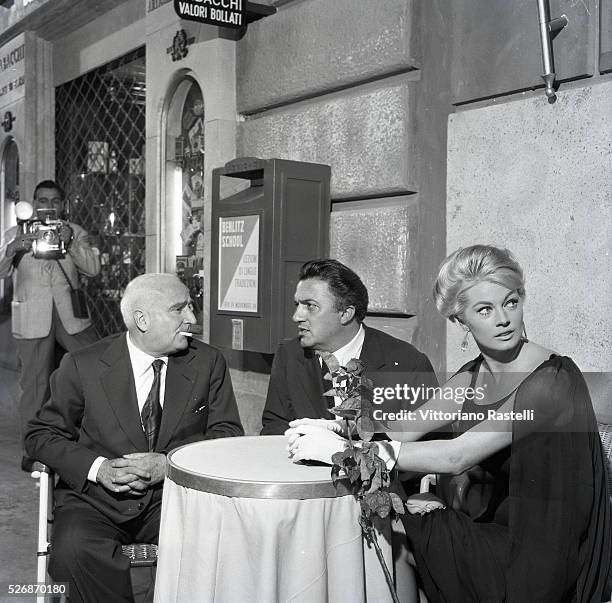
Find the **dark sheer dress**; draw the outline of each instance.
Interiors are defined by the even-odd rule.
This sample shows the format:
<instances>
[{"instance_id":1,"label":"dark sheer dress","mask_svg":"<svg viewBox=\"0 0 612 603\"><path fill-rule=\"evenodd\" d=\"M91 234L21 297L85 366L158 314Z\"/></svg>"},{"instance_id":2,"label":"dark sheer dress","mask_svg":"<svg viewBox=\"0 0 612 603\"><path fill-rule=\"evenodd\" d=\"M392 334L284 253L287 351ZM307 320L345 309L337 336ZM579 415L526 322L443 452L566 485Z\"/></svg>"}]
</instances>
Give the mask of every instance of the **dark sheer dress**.
<instances>
[{"instance_id":1,"label":"dark sheer dress","mask_svg":"<svg viewBox=\"0 0 612 603\"><path fill-rule=\"evenodd\" d=\"M516 413L533 410L533 420L512 421L512 445L481 462L488 478L486 486L477 486L478 493L485 496L480 502L471 500L471 510L466 512L449 507L422 515L403 516L407 537L417 563L417 571L430 602L503 602L520 603L593 602L608 601L610 564L612 555L611 512L602 448L587 387L582 375L572 360L566 357L553 356L533 371L516 389L513 408ZM482 358L478 358L460 369L477 374ZM488 406L476 406L486 414ZM471 425L459 425L461 432Z\"/></svg>"}]
</instances>

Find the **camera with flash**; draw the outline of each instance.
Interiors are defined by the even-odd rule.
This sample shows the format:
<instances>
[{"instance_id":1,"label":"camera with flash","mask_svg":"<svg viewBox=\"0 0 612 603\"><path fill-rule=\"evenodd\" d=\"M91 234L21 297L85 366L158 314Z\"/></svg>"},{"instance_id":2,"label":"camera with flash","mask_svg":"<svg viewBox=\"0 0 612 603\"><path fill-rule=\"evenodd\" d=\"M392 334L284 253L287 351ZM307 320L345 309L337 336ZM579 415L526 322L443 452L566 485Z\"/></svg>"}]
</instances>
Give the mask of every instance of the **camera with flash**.
<instances>
[{"instance_id":1,"label":"camera with flash","mask_svg":"<svg viewBox=\"0 0 612 603\"><path fill-rule=\"evenodd\" d=\"M62 221L58 219L56 209L39 209L35 211L32 205L25 201L20 201L15 206L15 210L21 232L17 236L23 248L27 248L31 241L31 247L34 257L38 259L63 259L67 252L66 246L60 235L62 225Z\"/></svg>"}]
</instances>

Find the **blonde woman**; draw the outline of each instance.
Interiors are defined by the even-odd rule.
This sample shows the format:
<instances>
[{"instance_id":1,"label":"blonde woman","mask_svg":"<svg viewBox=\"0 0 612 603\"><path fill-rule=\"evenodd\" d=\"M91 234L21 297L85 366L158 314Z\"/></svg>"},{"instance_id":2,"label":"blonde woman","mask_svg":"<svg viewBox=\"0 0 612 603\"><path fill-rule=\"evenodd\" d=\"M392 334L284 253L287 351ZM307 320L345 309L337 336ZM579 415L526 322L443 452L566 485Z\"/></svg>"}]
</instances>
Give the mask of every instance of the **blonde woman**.
<instances>
[{"instance_id":1,"label":"blonde woman","mask_svg":"<svg viewBox=\"0 0 612 603\"><path fill-rule=\"evenodd\" d=\"M509 251L491 246L477 245L457 250L442 263L434 288L434 299L441 314L464 329L466 338L473 337L480 354L457 372L445 386L464 393L469 387L476 393L460 405L447 396L438 396L423 405L404 433L393 437L403 440L396 459L399 470L454 475L477 471L487 484L474 487L469 508L456 508L449 499L446 506L424 514L405 515L404 523L422 585L430 602L555 602L568 601L591 602L608 601L610 561L612 555L610 502L601 445L586 383L578 367L570 359L525 338L523 315L525 289L522 269ZM326 429L325 444L312 431L291 439L295 460L310 458L329 461L329 449L339 440L338 434ZM418 441L424 434L451 423L456 437L449 440ZM320 458L307 438L314 440L327 458Z\"/></svg>"}]
</instances>

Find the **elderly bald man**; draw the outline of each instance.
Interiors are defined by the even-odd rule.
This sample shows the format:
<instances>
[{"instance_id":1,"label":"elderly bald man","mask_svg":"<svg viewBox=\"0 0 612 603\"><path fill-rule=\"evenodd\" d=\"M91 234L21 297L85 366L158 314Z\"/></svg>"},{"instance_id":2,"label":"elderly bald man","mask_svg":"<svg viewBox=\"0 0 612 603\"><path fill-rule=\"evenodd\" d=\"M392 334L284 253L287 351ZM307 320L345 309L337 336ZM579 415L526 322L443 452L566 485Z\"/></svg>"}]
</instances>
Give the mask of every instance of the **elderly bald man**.
<instances>
[{"instance_id":1,"label":"elderly bald man","mask_svg":"<svg viewBox=\"0 0 612 603\"><path fill-rule=\"evenodd\" d=\"M128 559L121 554L120 544L131 542L157 542L166 453L173 448L194 441L243 434L228 369L221 352L188 336L189 325L195 323L188 291L176 276L167 274L146 274L135 278L127 286L120 306L128 332L111 336L79 351L66 355L51 379L51 396L28 426L25 442L28 455L50 466L59 476L49 573L56 582L70 582L70 601L132 601Z\"/></svg>"}]
</instances>

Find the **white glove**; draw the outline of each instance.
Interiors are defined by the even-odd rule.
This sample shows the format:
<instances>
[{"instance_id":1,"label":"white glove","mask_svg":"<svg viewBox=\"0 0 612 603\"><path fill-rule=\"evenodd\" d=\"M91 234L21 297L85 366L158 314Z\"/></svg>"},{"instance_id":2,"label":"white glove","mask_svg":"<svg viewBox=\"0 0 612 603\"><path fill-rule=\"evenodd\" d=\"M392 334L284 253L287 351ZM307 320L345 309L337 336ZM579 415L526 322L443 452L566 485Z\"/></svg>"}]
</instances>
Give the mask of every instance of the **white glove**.
<instances>
[{"instance_id":1,"label":"white glove","mask_svg":"<svg viewBox=\"0 0 612 603\"><path fill-rule=\"evenodd\" d=\"M285 433L288 437L288 444L287 449L290 457L294 463L303 460L313 460L325 463L332 464L331 458L334 453L345 450L348 441L330 429L323 429L316 425L301 425L288 429Z\"/></svg>"},{"instance_id":2,"label":"white glove","mask_svg":"<svg viewBox=\"0 0 612 603\"><path fill-rule=\"evenodd\" d=\"M304 425L309 425L331 430L341 435L346 435L346 425L344 419L337 419L333 420L323 419L302 418L291 421L289 423L290 428L297 427Z\"/></svg>"}]
</instances>

